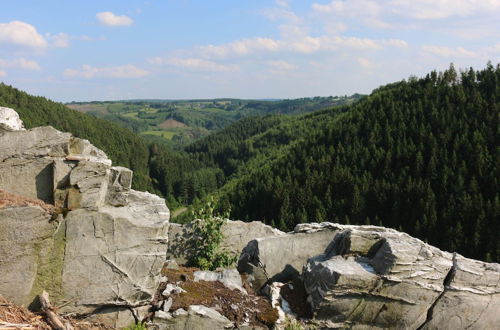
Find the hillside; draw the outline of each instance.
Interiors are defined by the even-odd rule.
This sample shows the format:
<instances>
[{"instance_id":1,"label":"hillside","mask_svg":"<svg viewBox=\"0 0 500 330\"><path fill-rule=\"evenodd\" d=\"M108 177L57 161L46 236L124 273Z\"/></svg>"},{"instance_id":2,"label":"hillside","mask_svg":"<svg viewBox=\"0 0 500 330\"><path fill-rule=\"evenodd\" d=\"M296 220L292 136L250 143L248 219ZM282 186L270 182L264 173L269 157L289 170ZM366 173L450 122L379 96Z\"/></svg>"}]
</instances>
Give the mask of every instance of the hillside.
<instances>
[{"instance_id":1,"label":"hillside","mask_svg":"<svg viewBox=\"0 0 500 330\"><path fill-rule=\"evenodd\" d=\"M320 97L285 100L252 100L230 99L195 100L142 100L94 102L87 103L75 102L68 103L67 106L75 110L108 120L139 133L145 137L159 137L173 145L185 145L193 141L206 136L214 131L225 127L243 118L254 116L301 114L335 106L351 104L361 99L363 95L355 94L351 96L333 97Z\"/></svg>"},{"instance_id":2,"label":"hillside","mask_svg":"<svg viewBox=\"0 0 500 330\"><path fill-rule=\"evenodd\" d=\"M449 251L457 250L467 256L489 260L500 260L500 246L495 234L500 232L499 159L499 133L500 67L489 66L481 71L468 70L458 74L453 67L442 73L433 72L421 79L414 78L382 87L338 115L325 111L287 120L267 119L275 122L272 127L249 136L240 136L242 122L194 144L186 149L201 160L215 164L234 177L220 190L220 204L231 209L232 218L260 220L288 231L298 223L316 221L332 221L355 224L376 224L400 229Z\"/></svg>"}]
</instances>

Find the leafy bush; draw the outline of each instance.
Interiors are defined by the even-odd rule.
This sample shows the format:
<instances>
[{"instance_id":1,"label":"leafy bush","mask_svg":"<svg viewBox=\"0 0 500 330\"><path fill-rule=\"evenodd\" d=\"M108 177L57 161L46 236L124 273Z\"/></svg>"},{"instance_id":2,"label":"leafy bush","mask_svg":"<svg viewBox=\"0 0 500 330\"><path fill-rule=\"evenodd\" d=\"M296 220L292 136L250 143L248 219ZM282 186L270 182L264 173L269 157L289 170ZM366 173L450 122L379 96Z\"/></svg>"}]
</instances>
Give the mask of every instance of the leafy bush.
<instances>
[{"instance_id":1,"label":"leafy bush","mask_svg":"<svg viewBox=\"0 0 500 330\"><path fill-rule=\"evenodd\" d=\"M193 242L196 247L191 264L204 270L214 270L220 267L227 268L236 262L237 256L232 254L227 251L219 248L223 238L222 227L226 220L222 217L214 213L214 203L213 198L201 208L193 213L196 219L193 223Z\"/></svg>"},{"instance_id":2,"label":"leafy bush","mask_svg":"<svg viewBox=\"0 0 500 330\"><path fill-rule=\"evenodd\" d=\"M124 330L146 330L148 329L146 325L143 323L135 323L137 324L133 324L125 328Z\"/></svg>"}]
</instances>

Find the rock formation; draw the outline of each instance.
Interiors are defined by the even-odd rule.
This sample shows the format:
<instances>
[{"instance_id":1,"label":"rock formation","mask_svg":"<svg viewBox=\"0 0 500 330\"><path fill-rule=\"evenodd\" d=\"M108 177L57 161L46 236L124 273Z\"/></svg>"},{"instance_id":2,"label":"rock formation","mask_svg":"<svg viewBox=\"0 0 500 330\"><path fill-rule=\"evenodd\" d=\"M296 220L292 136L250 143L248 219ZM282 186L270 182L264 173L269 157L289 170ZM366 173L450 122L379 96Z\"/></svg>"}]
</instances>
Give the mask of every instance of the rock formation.
<instances>
[{"instance_id":1,"label":"rock formation","mask_svg":"<svg viewBox=\"0 0 500 330\"><path fill-rule=\"evenodd\" d=\"M458 255L442 251L406 234L387 228L372 226L352 226L329 223L313 224L299 224L293 232L280 237L260 238L249 243L240 257L239 270L249 272L257 289L265 284L270 288L278 277L289 281L295 276L303 281L316 324L327 328L349 328L438 329L445 328L464 329L468 328L491 329L500 325L500 315L494 311L500 306L500 265L468 259ZM299 250L304 240L311 243L311 249L324 251L307 259L307 252Z\"/></svg>"},{"instance_id":2,"label":"rock formation","mask_svg":"<svg viewBox=\"0 0 500 330\"><path fill-rule=\"evenodd\" d=\"M151 194L131 190L132 170L120 167L112 167L111 162L102 151L91 145L89 141L77 138L49 127L39 127L25 131L12 110L2 109L0 145L0 189L23 197L13 198L0 209L0 274L0 293L17 303L28 305L33 303L35 297L44 289L48 291L55 305L63 305L60 312L79 314L98 314L97 319L114 326L125 326L135 319L130 315L133 308L149 304L157 288L159 275L167 251L169 212L163 199ZM37 199L44 202L20 203L24 199Z\"/></svg>"}]
</instances>

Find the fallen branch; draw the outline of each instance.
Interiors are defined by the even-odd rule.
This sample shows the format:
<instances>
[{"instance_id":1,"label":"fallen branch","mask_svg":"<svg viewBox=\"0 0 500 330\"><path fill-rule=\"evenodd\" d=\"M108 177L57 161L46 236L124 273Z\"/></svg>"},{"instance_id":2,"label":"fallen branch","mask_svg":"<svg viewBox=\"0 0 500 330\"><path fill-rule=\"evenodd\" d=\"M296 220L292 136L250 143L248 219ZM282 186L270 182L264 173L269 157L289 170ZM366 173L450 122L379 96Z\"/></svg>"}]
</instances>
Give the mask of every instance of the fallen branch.
<instances>
[{"instance_id":1,"label":"fallen branch","mask_svg":"<svg viewBox=\"0 0 500 330\"><path fill-rule=\"evenodd\" d=\"M34 329L34 327L32 325L28 324L23 324L4 322L0 322L0 329L4 330L11 329L18 329L16 330L23 329Z\"/></svg>"},{"instance_id":2,"label":"fallen branch","mask_svg":"<svg viewBox=\"0 0 500 330\"><path fill-rule=\"evenodd\" d=\"M73 330L73 328L69 322L63 320L54 310L49 300L49 296L47 292L43 291L39 298L42 307L42 311L46 314L48 322L54 329L61 330Z\"/></svg>"}]
</instances>

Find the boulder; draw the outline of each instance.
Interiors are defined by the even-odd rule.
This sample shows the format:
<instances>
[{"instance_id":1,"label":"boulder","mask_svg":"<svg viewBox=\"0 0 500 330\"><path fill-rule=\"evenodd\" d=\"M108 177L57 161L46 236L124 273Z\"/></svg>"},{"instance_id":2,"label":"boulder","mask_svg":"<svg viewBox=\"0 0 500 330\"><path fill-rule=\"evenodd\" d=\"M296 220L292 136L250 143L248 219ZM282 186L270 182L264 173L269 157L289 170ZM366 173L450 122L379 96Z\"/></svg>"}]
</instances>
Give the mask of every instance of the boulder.
<instances>
[{"instance_id":1,"label":"boulder","mask_svg":"<svg viewBox=\"0 0 500 330\"><path fill-rule=\"evenodd\" d=\"M261 222L256 221L252 222L248 222L227 220L222 227L223 239L221 243L221 248L226 250L231 254L239 255L245 246L252 240L259 237L270 237L284 235L284 233ZM174 259L180 264L187 264L193 254L193 250L198 247L191 245L192 239L192 224L177 224L171 223L169 230L169 245L167 253L167 259Z\"/></svg>"},{"instance_id":2,"label":"boulder","mask_svg":"<svg viewBox=\"0 0 500 330\"><path fill-rule=\"evenodd\" d=\"M239 272L235 269L227 269L219 271L195 271L193 275L194 275L194 281L218 281L225 285L228 289L234 289L238 290L243 293L247 293L243 286L242 280Z\"/></svg>"},{"instance_id":3,"label":"boulder","mask_svg":"<svg viewBox=\"0 0 500 330\"><path fill-rule=\"evenodd\" d=\"M324 226L320 228L309 226L297 226L294 232L290 233L254 239L243 249L238 262L238 270L242 273L246 273L250 275L252 285L255 290L260 290L266 283L279 282L285 283L299 277L303 267L306 263L308 258L321 254L331 242L335 235L344 228L342 225L332 225L330 226Z\"/></svg>"},{"instance_id":4,"label":"boulder","mask_svg":"<svg viewBox=\"0 0 500 330\"><path fill-rule=\"evenodd\" d=\"M101 306L138 306L147 304L153 296L157 288L161 268L164 263L167 239L167 228L168 218L162 221L145 216L141 217L127 212L128 207L124 207L124 211L112 208L96 211L81 209L69 212L66 218L66 248L62 284L64 299L71 303L62 308L62 311L81 314L94 312Z\"/></svg>"},{"instance_id":5,"label":"boulder","mask_svg":"<svg viewBox=\"0 0 500 330\"><path fill-rule=\"evenodd\" d=\"M448 328L451 319L460 329L478 325L485 328L500 321L494 313L483 315L486 311L492 311L489 302L498 302L500 265L473 261L444 252L404 233L382 227L366 226L341 226L345 228L337 234L324 253L309 259L303 271L302 277L314 315L317 320L352 328L376 327L381 328L407 328L414 329L424 326L430 328Z\"/></svg>"},{"instance_id":6,"label":"boulder","mask_svg":"<svg viewBox=\"0 0 500 330\"><path fill-rule=\"evenodd\" d=\"M214 330L231 329L235 327L231 321L214 309L201 305L191 305L187 312L183 310L172 313L173 314L164 312L158 314L153 321L159 330L185 330L183 329L198 330L212 329Z\"/></svg>"},{"instance_id":7,"label":"boulder","mask_svg":"<svg viewBox=\"0 0 500 330\"><path fill-rule=\"evenodd\" d=\"M10 108L2 107L0 107L0 131L2 130L9 131L13 131L24 130L24 126L22 121L16 111Z\"/></svg>"}]
</instances>

